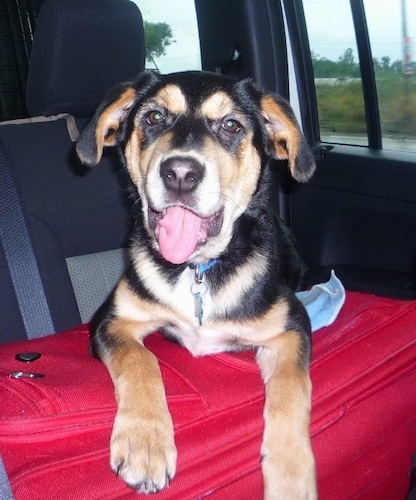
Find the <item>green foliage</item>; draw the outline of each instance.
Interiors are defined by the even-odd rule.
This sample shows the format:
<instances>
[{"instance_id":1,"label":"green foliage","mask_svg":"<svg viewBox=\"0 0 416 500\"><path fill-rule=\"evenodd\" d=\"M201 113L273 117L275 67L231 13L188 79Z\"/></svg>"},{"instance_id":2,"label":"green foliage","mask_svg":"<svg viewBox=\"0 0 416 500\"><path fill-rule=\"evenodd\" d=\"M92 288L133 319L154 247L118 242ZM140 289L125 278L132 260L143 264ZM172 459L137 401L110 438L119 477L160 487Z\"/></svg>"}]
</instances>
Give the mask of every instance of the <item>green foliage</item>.
<instances>
[{"instance_id":1,"label":"green foliage","mask_svg":"<svg viewBox=\"0 0 416 500\"><path fill-rule=\"evenodd\" d=\"M416 75L406 76L390 75L376 80L379 98L379 105L383 134L390 137L399 137L397 138L409 137L416 138Z\"/></svg>"},{"instance_id":2,"label":"green foliage","mask_svg":"<svg viewBox=\"0 0 416 500\"><path fill-rule=\"evenodd\" d=\"M316 85L318 106L318 110L322 132L336 133L341 134L366 134L366 124L364 104L361 87L361 82L338 86L324 85Z\"/></svg>"},{"instance_id":3,"label":"green foliage","mask_svg":"<svg viewBox=\"0 0 416 500\"><path fill-rule=\"evenodd\" d=\"M359 63L355 61L353 49L347 48L342 56L340 56L337 61L333 61L319 55L312 51L312 59L314 74L315 78L360 78L360 70ZM398 59L392 62L389 56L385 56L380 59L373 58L373 63L376 75L383 74L391 74L402 75L403 67L402 61ZM414 73L416 73L416 64L414 64Z\"/></svg>"},{"instance_id":4,"label":"green foliage","mask_svg":"<svg viewBox=\"0 0 416 500\"><path fill-rule=\"evenodd\" d=\"M146 60L153 63L155 58L165 55L167 47L174 43L171 27L166 23L162 22L158 23L152 23L144 20L144 26L146 50Z\"/></svg>"},{"instance_id":5,"label":"green foliage","mask_svg":"<svg viewBox=\"0 0 416 500\"><path fill-rule=\"evenodd\" d=\"M359 65L355 62L352 49L348 48L343 55L339 57L337 61L333 61L315 54L312 50L312 59L315 78L355 78L360 77L360 70Z\"/></svg>"},{"instance_id":6,"label":"green foliage","mask_svg":"<svg viewBox=\"0 0 416 500\"><path fill-rule=\"evenodd\" d=\"M319 115L322 134L366 134L366 120L359 64L355 62L352 49L347 49L337 61L332 61L312 53L312 57L316 87ZM403 75L403 68L402 61L398 60L392 62L390 57L386 56L379 59L373 59L379 103L380 114L383 136L402 138L416 136L416 67L413 75Z\"/></svg>"}]
</instances>

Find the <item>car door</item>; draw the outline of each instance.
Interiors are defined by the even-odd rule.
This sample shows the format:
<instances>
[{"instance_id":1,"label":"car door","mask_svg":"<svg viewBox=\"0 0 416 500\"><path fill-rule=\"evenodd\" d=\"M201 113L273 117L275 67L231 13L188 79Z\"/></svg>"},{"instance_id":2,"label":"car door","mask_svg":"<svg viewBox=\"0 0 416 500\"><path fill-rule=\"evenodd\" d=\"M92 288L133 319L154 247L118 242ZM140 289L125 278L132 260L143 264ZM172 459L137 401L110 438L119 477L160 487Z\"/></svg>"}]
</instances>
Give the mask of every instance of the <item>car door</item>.
<instances>
[{"instance_id":1,"label":"car door","mask_svg":"<svg viewBox=\"0 0 416 500\"><path fill-rule=\"evenodd\" d=\"M404 298L416 297L416 71L411 59L411 36L416 17L414 2L396 2L383 9L375 0L284 0L280 3L271 0L219 1L196 0L200 29L203 68L240 77L250 76L269 88L290 98L317 159L317 172L309 183L301 186L289 180L285 172L277 172L272 200L295 233L308 266L310 283L324 280L333 268L348 288Z\"/></svg>"},{"instance_id":2,"label":"car door","mask_svg":"<svg viewBox=\"0 0 416 500\"><path fill-rule=\"evenodd\" d=\"M340 0L336 3L313 0L285 2L289 31L295 41L294 64L303 86L308 89L305 108L310 111L307 129L312 139L317 142L318 170L310 184L293 190L290 200L292 226L305 252L305 258L317 279L324 269L334 268L349 288L405 298L415 297L416 291L416 197L414 187L416 183L416 76L410 53L409 29L414 29L414 2L397 2L382 10L380 4L371 0ZM309 55L303 67L296 56L297 50ZM327 56L319 55L318 50L326 51ZM305 92L300 85L299 92Z\"/></svg>"}]
</instances>

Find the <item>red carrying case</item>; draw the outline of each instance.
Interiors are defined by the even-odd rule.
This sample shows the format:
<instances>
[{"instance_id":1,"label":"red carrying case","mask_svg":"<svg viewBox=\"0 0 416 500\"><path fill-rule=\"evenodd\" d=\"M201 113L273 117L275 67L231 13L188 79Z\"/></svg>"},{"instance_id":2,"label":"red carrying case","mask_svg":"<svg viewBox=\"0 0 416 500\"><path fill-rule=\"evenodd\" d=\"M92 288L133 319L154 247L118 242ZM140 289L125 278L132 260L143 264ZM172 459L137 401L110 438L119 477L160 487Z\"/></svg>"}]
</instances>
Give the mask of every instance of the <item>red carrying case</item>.
<instances>
[{"instance_id":1,"label":"red carrying case","mask_svg":"<svg viewBox=\"0 0 416 500\"><path fill-rule=\"evenodd\" d=\"M335 323L314 333L312 379L314 388L311 432L318 470L318 486L321 499L404 499L408 490L412 451L416 452L416 302L405 302L348 292L346 303ZM0 348L0 451L16 500L77 499L81 500L139 498L109 468L109 439L116 408L111 380L104 366L90 356L88 328L84 327L36 340L5 345ZM158 357L174 422L178 452L178 471L170 487L152 498L185 500L209 497L213 499L261 499L262 483L259 463L262 431L263 384L252 352L193 358L185 349L156 333L146 338L146 344ZM15 359L17 353L37 350L43 356L27 365ZM43 373L45 378L15 379L7 376L15 370Z\"/></svg>"}]
</instances>

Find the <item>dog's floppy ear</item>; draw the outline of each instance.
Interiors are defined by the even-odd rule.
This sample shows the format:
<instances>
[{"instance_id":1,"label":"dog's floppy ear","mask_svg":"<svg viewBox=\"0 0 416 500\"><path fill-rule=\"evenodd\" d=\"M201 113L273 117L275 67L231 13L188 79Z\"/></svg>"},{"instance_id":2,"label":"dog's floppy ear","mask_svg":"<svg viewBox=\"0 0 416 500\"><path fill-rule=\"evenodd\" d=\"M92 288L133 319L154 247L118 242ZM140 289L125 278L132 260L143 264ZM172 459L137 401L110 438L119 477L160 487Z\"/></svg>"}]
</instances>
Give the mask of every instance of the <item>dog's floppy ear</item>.
<instances>
[{"instance_id":1,"label":"dog's floppy ear","mask_svg":"<svg viewBox=\"0 0 416 500\"><path fill-rule=\"evenodd\" d=\"M104 146L113 146L117 144L119 135L118 131L130 108L136 100L136 91L130 84L126 83L118 86L111 90L97 109L93 117L81 134L76 146L77 153L82 163L91 166L95 165L101 160Z\"/></svg>"},{"instance_id":2,"label":"dog's floppy ear","mask_svg":"<svg viewBox=\"0 0 416 500\"><path fill-rule=\"evenodd\" d=\"M312 153L300 129L293 112L288 102L281 97L268 94L264 94L261 100L261 113L265 121L266 128L271 144L271 155L277 159L287 159L292 176L299 182L306 182L312 175L315 169L315 161Z\"/></svg>"}]
</instances>

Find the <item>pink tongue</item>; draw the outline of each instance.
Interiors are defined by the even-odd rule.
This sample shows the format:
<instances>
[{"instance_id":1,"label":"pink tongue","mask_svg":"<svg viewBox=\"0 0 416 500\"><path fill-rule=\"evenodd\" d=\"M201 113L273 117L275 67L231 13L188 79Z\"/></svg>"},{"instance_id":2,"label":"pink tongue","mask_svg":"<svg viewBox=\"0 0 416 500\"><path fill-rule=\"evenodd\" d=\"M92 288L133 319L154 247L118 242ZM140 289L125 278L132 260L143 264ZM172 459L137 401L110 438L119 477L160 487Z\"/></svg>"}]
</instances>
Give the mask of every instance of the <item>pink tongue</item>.
<instances>
[{"instance_id":1,"label":"pink tongue","mask_svg":"<svg viewBox=\"0 0 416 500\"><path fill-rule=\"evenodd\" d=\"M174 206L167 209L166 215L159 222L159 244L162 255L165 259L175 264L180 264L185 262L195 250L198 240L198 234L201 228L201 218L192 212L179 206Z\"/></svg>"}]
</instances>

